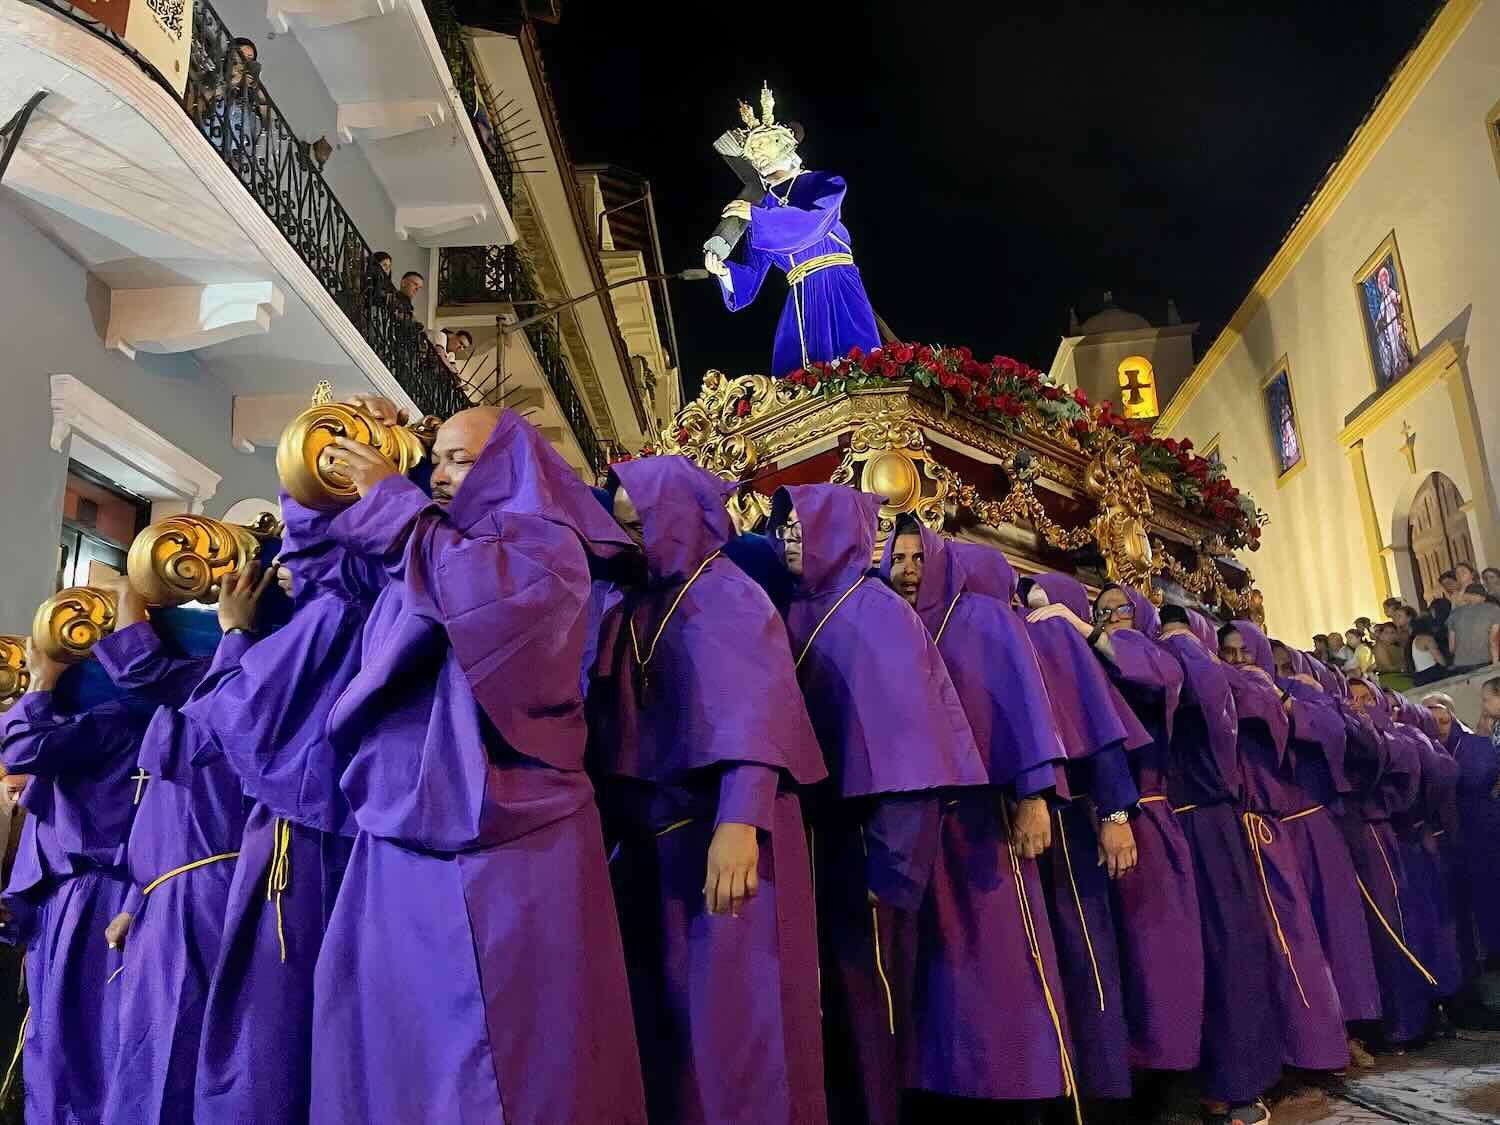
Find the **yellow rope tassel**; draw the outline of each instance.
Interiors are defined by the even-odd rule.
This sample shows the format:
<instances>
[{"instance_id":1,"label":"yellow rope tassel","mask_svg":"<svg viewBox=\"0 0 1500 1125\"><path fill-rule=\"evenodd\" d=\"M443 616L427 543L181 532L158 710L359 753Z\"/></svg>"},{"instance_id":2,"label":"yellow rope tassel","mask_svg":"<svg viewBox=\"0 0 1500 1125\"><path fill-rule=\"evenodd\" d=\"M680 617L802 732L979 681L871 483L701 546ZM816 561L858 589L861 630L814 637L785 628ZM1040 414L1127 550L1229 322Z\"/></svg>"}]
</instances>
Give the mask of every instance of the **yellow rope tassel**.
<instances>
[{"instance_id":1,"label":"yellow rope tassel","mask_svg":"<svg viewBox=\"0 0 1500 1125\"><path fill-rule=\"evenodd\" d=\"M658 838L668 835L692 823L695 818L687 818L675 822L654 834Z\"/></svg>"},{"instance_id":2,"label":"yellow rope tassel","mask_svg":"<svg viewBox=\"0 0 1500 1125\"><path fill-rule=\"evenodd\" d=\"M1399 897L1399 886L1380 838L1373 825L1367 825L1381 857L1391 883L1400 931L1401 941L1405 942L1406 938L1403 913Z\"/></svg>"},{"instance_id":3,"label":"yellow rope tassel","mask_svg":"<svg viewBox=\"0 0 1500 1125\"><path fill-rule=\"evenodd\" d=\"M933 639L934 645L938 645L957 604L962 595L961 591L952 600L943 618L939 628Z\"/></svg>"},{"instance_id":4,"label":"yellow rope tassel","mask_svg":"<svg viewBox=\"0 0 1500 1125\"><path fill-rule=\"evenodd\" d=\"M1065 1096L1073 1100L1077 1125L1083 1125L1080 1099L1058 1007L1049 985L1026 889L1022 867L1010 844L1010 819L1002 807L1001 822L1017 894L1018 908L1030 951L1057 1041Z\"/></svg>"},{"instance_id":5,"label":"yellow rope tassel","mask_svg":"<svg viewBox=\"0 0 1500 1125\"><path fill-rule=\"evenodd\" d=\"M125 966L122 964L106 979L106 984L112 983L124 970Z\"/></svg>"},{"instance_id":6,"label":"yellow rope tassel","mask_svg":"<svg viewBox=\"0 0 1500 1125\"><path fill-rule=\"evenodd\" d=\"M1159 802L1165 802L1168 798L1164 795L1150 795L1139 798L1137 804L1142 805Z\"/></svg>"},{"instance_id":7,"label":"yellow rope tassel","mask_svg":"<svg viewBox=\"0 0 1500 1125\"><path fill-rule=\"evenodd\" d=\"M1395 932L1376 904L1367 887L1360 878L1356 876L1358 887L1367 905L1398 949L1413 965L1430 985L1437 987L1436 978L1423 966L1404 942Z\"/></svg>"},{"instance_id":8,"label":"yellow rope tassel","mask_svg":"<svg viewBox=\"0 0 1500 1125\"><path fill-rule=\"evenodd\" d=\"M866 576L862 576L839 598L819 622L808 638L796 660L794 667L800 669L801 664L808 654L817 636L828 621L852 594L861 587L866 580Z\"/></svg>"},{"instance_id":9,"label":"yellow rope tassel","mask_svg":"<svg viewBox=\"0 0 1500 1125\"><path fill-rule=\"evenodd\" d=\"M278 817L273 824L274 842L267 887L267 900L275 903L277 931L281 962L286 963L286 947L283 924L282 897L289 885L290 873L290 826L288 821Z\"/></svg>"},{"instance_id":10,"label":"yellow rope tassel","mask_svg":"<svg viewBox=\"0 0 1500 1125\"><path fill-rule=\"evenodd\" d=\"M21 1022L17 1043L2 1084L0 1084L0 1103L4 1102L9 1093L20 1063L32 1008L28 1007Z\"/></svg>"},{"instance_id":11,"label":"yellow rope tassel","mask_svg":"<svg viewBox=\"0 0 1500 1125\"><path fill-rule=\"evenodd\" d=\"M1066 838L1066 832L1061 809L1057 814L1059 844L1064 858L1073 898L1078 914L1096 984L1100 1012L1104 1011L1106 1007L1102 981L1087 922L1075 880Z\"/></svg>"},{"instance_id":12,"label":"yellow rope tassel","mask_svg":"<svg viewBox=\"0 0 1500 1125\"><path fill-rule=\"evenodd\" d=\"M893 1037L896 1032L894 1018L894 1006L892 990L883 967L878 920L878 906L870 906L872 922L872 935L874 943L874 960L876 970L885 992L887 1003L889 1032Z\"/></svg>"},{"instance_id":13,"label":"yellow rope tassel","mask_svg":"<svg viewBox=\"0 0 1500 1125\"><path fill-rule=\"evenodd\" d=\"M1305 1007L1311 1007L1301 984L1290 949L1276 910L1266 874L1261 853L1261 844L1270 845L1275 839L1269 824L1260 816L1252 812L1244 812L1243 820L1256 866L1261 879L1269 912L1271 916L1277 937Z\"/></svg>"},{"instance_id":14,"label":"yellow rope tassel","mask_svg":"<svg viewBox=\"0 0 1500 1125\"><path fill-rule=\"evenodd\" d=\"M1174 814L1179 815L1185 814L1194 810L1200 806L1193 804L1188 804L1183 806L1173 808L1172 810Z\"/></svg>"}]
</instances>

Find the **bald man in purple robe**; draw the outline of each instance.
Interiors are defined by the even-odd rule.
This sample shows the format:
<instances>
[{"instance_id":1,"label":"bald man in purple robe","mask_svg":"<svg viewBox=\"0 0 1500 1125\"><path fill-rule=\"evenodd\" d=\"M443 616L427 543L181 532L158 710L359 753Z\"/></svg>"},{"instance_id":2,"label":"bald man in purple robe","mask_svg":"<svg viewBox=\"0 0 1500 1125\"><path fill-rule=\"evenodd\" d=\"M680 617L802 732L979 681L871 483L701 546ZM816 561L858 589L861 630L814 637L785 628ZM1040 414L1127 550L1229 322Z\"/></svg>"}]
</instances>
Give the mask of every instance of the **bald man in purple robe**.
<instances>
[{"instance_id":1,"label":"bald man in purple robe","mask_svg":"<svg viewBox=\"0 0 1500 1125\"><path fill-rule=\"evenodd\" d=\"M132 774L153 707L118 691L95 659L67 667L28 644L29 689L0 720L0 761L8 772L31 776L20 802L28 811L14 868L4 894L4 939L26 947L25 976L30 1006L22 1036L26 1119L35 1122L91 1122L101 1120L118 1045L119 990L108 981L121 958L105 944L104 932L123 906L130 885L123 852L134 812Z\"/></svg>"},{"instance_id":2,"label":"bald man in purple robe","mask_svg":"<svg viewBox=\"0 0 1500 1125\"><path fill-rule=\"evenodd\" d=\"M361 669L335 706L328 725L333 744L353 755L341 781L359 831L320 953L315 982L311 1121L504 1121L518 1125L640 1125L646 1115L627 981L593 790L583 769L586 733L579 677L588 618L590 559L616 555L631 542L542 436L515 413L477 407L449 418L435 436L431 499L372 450L340 438L340 454L362 499L335 519L330 532L347 549L383 565L391 578L364 626Z\"/></svg>"},{"instance_id":3,"label":"bald man in purple robe","mask_svg":"<svg viewBox=\"0 0 1500 1125\"><path fill-rule=\"evenodd\" d=\"M693 1125L716 1125L744 1119L750 1101L757 1121L767 1125L826 1122L817 986L816 931L806 841L797 790L827 776L815 735L801 700L784 623L764 591L722 552L735 533L724 502L735 486L675 455L614 465L609 483L616 520L642 547L646 564L642 582L626 586L618 608L606 616L590 693L591 761L609 837L617 841L609 866L620 918L651 1119Z\"/></svg>"},{"instance_id":4,"label":"bald man in purple robe","mask_svg":"<svg viewBox=\"0 0 1500 1125\"><path fill-rule=\"evenodd\" d=\"M922 620L942 656L975 735L991 783L943 802L938 858L920 914L915 985L916 1088L937 1094L971 1099L1035 1100L1061 1097L1075 1092L1062 990L1036 857L1051 844L1049 802L1064 753L1038 663L1022 622L1010 609L1015 574L998 550L950 542L908 516L900 519L885 548L881 569Z\"/></svg>"},{"instance_id":5,"label":"bald man in purple robe","mask_svg":"<svg viewBox=\"0 0 1500 1125\"><path fill-rule=\"evenodd\" d=\"M124 966L112 985L120 995L119 1050L103 1117L105 1121L165 1123L192 1120L200 1039L211 971L218 957L230 882L248 808L239 783L212 734L185 721L179 709L210 667L210 657L191 657L174 650L152 621L129 622L96 644L94 653L118 687L157 705L138 754L139 800L126 851L131 886L124 908L106 931L112 948L125 949ZM264 582L253 562L244 576L245 597L221 596L219 614L253 612L253 599ZM121 621L135 616L126 608Z\"/></svg>"},{"instance_id":6,"label":"bald man in purple robe","mask_svg":"<svg viewBox=\"0 0 1500 1125\"><path fill-rule=\"evenodd\" d=\"M781 487L773 497L770 529L780 560L796 581L785 620L802 690L831 778L809 803L810 838L820 933L825 1055L831 1121L887 1125L897 1120L908 1067L915 913L925 897L939 844L939 790L988 784L988 777L962 707L939 652L922 621L872 567L880 498L840 484Z\"/></svg>"}]
</instances>

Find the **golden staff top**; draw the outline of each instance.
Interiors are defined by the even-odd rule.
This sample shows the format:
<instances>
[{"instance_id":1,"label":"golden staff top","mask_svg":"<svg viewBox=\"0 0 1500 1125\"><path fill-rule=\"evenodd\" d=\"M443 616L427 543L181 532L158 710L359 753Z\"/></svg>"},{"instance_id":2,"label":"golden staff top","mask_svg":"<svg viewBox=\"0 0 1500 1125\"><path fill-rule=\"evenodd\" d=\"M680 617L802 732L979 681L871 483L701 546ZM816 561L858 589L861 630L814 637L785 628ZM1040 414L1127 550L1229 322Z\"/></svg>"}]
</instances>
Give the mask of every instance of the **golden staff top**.
<instances>
[{"instance_id":1,"label":"golden staff top","mask_svg":"<svg viewBox=\"0 0 1500 1125\"><path fill-rule=\"evenodd\" d=\"M358 491L338 466L333 440L343 436L375 449L404 475L426 459L439 421L429 416L416 425L393 426L384 424L358 408L344 403L320 402L301 413L286 427L279 441L276 458L277 470L284 489L298 502L315 510L330 511L357 501Z\"/></svg>"},{"instance_id":2,"label":"golden staff top","mask_svg":"<svg viewBox=\"0 0 1500 1125\"><path fill-rule=\"evenodd\" d=\"M0 711L7 709L29 688L30 675L25 663L25 638L12 635L0 635Z\"/></svg>"},{"instance_id":3,"label":"golden staff top","mask_svg":"<svg viewBox=\"0 0 1500 1125\"><path fill-rule=\"evenodd\" d=\"M67 587L41 603L34 617L32 628L32 641L35 647L51 658L68 664L77 663L85 659L95 643L114 629L117 617L116 598L112 592L89 586Z\"/></svg>"}]
</instances>

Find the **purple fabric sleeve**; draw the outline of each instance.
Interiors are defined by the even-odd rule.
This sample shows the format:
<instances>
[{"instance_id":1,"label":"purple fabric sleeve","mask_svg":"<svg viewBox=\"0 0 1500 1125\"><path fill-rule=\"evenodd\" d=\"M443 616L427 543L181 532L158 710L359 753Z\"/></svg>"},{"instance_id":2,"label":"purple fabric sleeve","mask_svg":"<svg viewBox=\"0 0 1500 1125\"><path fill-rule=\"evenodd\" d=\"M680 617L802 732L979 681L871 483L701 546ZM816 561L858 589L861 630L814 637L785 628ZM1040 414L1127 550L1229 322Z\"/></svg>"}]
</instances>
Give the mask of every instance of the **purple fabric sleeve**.
<instances>
[{"instance_id":1,"label":"purple fabric sleeve","mask_svg":"<svg viewBox=\"0 0 1500 1125\"><path fill-rule=\"evenodd\" d=\"M393 572L404 565L404 547L418 516L433 503L420 487L405 477L393 476L380 482L363 498L338 516L330 527L331 538L358 553L385 560Z\"/></svg>"},{"instance_id":2,"label":"purple fabric sleeve","mask_svg":"<svg viewBox=\"0 0 1500 1125\"><path fill-rule=\"evenodd\" d=\"M936 794L901 794L879 797L864 828L867 886L884 904L903 910L916 910L924 898L939 845L941 812Z\"/></svg>"},{"instance_id":3,"label":"purple fabric sleeve","mask_svg":"<svg viewBox=\"0 0 1500 1125\"><path fill-rule=\"evenodd\" d=\"M1056 786L1059 772L1055 763L1045 762L1024 771L1016 777L1013 783L1016 797L1021 799L1039 795Z\"/></svg>"},{"instance_id":4,"label":"purple fabric sleeve","mask_svg":"<svg viewBox=\"0 0 1500 1125\"><path fill-rule=\"evenodd\" d=\"M757 764L744 764L726 768L720 780L719 800L715 826L725 823L749 824L763 831L771 831L774 805L779 779L777 770Z\"/></svg>"},{"instance_id":5,"label":"purple fabric sleeve","mask_svg":"<svg viewBox=\"0 0 1500 1125\"><path fill-rule=\"evenodd\" d=\"M0 760L9 772L48 777L87 768L94 763L94 755L100 751L111 752L117 749L117 740L107 738L98 727L119 715L118 708L106 707L66 715L55 708L51 691L34 691L26 693L0 720Z\"/></svg>"},{"instance_id":6,"label":"purple fabric sleeve","mask_svg":"<svg viewBox=\"0 0 1500 1125\"><path fill-rule=\"evenodd\" d=\"M841 204L847 189L845 181L840 176L819 176L818 192L809 208L792 205L784 205L767 197L768 201L752 207L748 238L749 244L754 250L775 253L793 253L826 239L839 220Z\"/></svg>"},{"instance_id":7,"label":"purple fabric sleeve","mask_svg":"<svg viewBox=\"0 0 1500 1125\"><path fill-rule=\"evenodd\" d=\"M1138 802L1140 794L1130 772L1127 756L1123 748L1118 745L1092 756L1091 764L1090 795L1093 799L1099 814L1103 816L1132 808Z\"/></svg>"},{"instance_id":8,"label":"purple fabric sleeve","mask_svg":"<svg viewBox=\"0 0 1500 1125\"><path fill-rule=\"evenodd\" d=\"M727 309L733 313L753 303L769 271L772 261L768 254L748 248L744 265L729 260L724 263L729 272L733 287L732 291L721 284L720 291Z\"/></svg>"},{"instance_id":9,"label":"purple fabric sleeve","mask_svg":"<svg viewBox=\"0 0 1500 1125\"><path fill-rule=\"evenodd\" d=\"M225 634L218 646L208 670L204 676L204 682L220 677L238 666L244 655L255 642L256 638L246 633Z\"/></svg>"},{"instance_id":10,"label":"purple fabric sleeve","mask_svg":"<svg viewBox=\"0 0 1500 1125\"><path fill-rule=\"evenodd\" d=\"M104 637L91 650L117 687L144 700L161 705L175 706L185 700L206 665L202 658L177 655L168 650L151 621L141 621Z\"/></svg>"},{"instance_id":11,"label":"purple fabric sleeve","mask_svg":"<svg viewBox=\"0 0 1500 1125\"><path fill-rule=\"evenodd\" d=\"M121 907L121 912L128 913L134 918L139 916L145 904L145 896L141 888L132 883Z\"/></svg>"}]
</instances>

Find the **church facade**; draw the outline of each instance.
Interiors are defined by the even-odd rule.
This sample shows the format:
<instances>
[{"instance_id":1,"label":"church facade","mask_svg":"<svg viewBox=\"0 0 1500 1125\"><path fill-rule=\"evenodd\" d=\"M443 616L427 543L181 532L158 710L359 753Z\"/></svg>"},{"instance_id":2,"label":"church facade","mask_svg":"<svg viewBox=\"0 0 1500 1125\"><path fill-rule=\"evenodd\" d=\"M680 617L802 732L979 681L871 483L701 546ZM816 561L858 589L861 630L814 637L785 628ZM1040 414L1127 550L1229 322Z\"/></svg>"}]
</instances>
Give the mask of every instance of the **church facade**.
<instances>
[{"instance_id":1,"label":"church facade","mask_svg":"<svg viewBox=\"0 0 1500 1125\"><path fill-rule=\"evenodd\" d=\"M1263 593L1271 632L1304 645L1312 635L1378 613L1383 599L1394 595L1419 608L1437 593L1436 576L1457 562L1500 566L1500 102L1494 46L1500 39L1500 1L1450 0L1402 64L1234 316L1163 410L1155 432L1194 440L1200 450L1216 449L1238 485L1251 492L1271 520L1259 552L1246 558Z\"/></svg>"}]
</instances>

